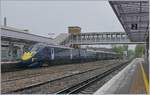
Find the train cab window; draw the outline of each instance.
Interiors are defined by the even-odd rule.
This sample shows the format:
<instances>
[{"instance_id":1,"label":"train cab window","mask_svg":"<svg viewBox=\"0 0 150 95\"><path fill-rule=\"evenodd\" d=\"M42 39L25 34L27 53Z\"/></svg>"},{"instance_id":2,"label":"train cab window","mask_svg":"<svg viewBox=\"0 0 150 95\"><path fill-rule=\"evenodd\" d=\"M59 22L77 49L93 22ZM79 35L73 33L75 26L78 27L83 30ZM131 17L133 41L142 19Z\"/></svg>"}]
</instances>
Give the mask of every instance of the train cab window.
<instances>
[{"instance_id":1,"label":"train cab window","mask_svg":"<svg viewBox=\"0 0 150 95\"><path fill-rule=\"evenodd\" d=\"M34 45L31 49L31 51L38 51L42 48L44 48L44 46L42 45L36 44L38 45Z\"/></svg>"}]
</instances>

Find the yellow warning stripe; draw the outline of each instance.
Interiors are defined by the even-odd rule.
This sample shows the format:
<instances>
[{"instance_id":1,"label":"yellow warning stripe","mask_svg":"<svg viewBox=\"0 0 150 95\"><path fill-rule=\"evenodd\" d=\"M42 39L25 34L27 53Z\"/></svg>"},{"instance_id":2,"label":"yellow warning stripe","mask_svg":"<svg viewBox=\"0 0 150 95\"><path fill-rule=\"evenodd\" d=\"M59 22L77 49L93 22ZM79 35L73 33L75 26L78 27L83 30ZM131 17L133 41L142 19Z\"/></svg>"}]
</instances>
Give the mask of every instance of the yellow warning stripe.
<instances>
[{"instance_id":1,"label":"yellow warning stripe","mask_svg":"<svg viewBox=\"0 0 150 95\"><path fill-rule=\"evenodd\" d=\"M145 86L145 88L148 95L149 93L149 83L146 75L142 64L140 63L142 73Z\"/></svg>"}]
</instances>

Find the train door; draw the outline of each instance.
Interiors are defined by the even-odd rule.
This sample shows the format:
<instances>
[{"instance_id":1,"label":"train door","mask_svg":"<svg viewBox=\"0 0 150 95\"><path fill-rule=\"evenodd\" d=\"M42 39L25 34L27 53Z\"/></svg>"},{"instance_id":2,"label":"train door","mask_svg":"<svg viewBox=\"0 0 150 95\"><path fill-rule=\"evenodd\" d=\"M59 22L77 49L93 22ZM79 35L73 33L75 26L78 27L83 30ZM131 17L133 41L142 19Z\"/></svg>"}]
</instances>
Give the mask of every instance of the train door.
<instances>
[{"instance_id":1,"label":"train door","mask_svg":"<svg viewBox=\"0 0 150 95\"><path fill-rule=\"evenodd\" d=\"M55 57L54 52L54 48L51 48L51 60L54 60Z\"/></svg>"},{"instance_id":2,"label":"train door","mask_svg":"<svg viewBox=\"0 0 150 95\"><path fill-rule=\"evenodd\" d=\"M84 59L86 59L86 50L84 50Z\"/></svg>"},{"instance_id":3,"label":"train door","mask_svg":"<svg viewBox=\"0 0 150 95\"><path fill-rule=\"evenodd\" d=\"M104 60L104 53L101 53L101 59Z\"/></svg>"},{"instance_id":4,"label":"train door","mask_svg":"<svg viewBox=\"0 0 150 95\"><path fill-rule=\"evenodd\" d=\"M72 49L70 49L70 50L70 58L72 61L73 53Z\"/></svg>"}]
</instances>

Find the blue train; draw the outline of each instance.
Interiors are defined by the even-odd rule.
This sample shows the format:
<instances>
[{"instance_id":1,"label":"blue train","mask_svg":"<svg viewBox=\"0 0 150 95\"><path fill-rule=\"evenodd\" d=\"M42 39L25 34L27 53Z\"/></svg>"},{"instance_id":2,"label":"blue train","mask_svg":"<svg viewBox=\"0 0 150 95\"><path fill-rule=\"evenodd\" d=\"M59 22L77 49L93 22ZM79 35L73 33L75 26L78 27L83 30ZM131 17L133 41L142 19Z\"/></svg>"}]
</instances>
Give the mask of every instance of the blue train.
<instances>
[{"instance_id":1,"label":"blue train","mask_svg":"<svg viewBox=\"0 0 150 95\"><path fill-rule=\"evenodd\" d=\"M33 45L30 49L29 47L29 51L24 53L21 58L21 60L20 65L30 67L37 67L41 66L45 64L51 64L60 63L64 63L81 62L85 62L98 60L115 59L119 57L119 55L115 53L109 52L98 51L82 49L76 49L68 47L61 46L49 45L41 43L40 43Z\"/></svg>"}]
</instances>

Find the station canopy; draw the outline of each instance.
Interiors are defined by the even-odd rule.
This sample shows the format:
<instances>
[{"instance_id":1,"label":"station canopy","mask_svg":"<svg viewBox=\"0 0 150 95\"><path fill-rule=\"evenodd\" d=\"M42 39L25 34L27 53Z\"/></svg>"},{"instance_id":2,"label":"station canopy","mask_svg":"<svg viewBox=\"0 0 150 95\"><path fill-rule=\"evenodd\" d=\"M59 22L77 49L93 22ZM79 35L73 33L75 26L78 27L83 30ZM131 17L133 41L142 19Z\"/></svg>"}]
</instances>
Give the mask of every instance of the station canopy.
<instances>
[{"instance_id":1,"label":"station canopy","mask_svg":"<svg viewBox=\"0 0 150 95\"><path fill-rule=\"evenodd\" d=\"M149 2L147 1L109 1L110 4L115 13L122 25L130 40L134 42L146 42L144 41L148 40L149 30Z\"/></svg>"}]
</instances>

